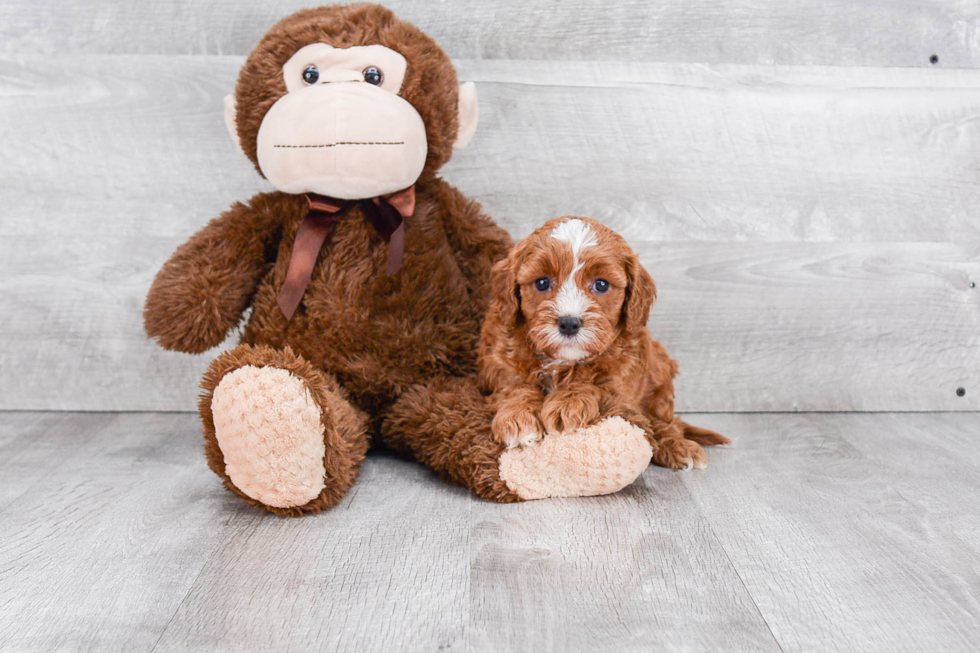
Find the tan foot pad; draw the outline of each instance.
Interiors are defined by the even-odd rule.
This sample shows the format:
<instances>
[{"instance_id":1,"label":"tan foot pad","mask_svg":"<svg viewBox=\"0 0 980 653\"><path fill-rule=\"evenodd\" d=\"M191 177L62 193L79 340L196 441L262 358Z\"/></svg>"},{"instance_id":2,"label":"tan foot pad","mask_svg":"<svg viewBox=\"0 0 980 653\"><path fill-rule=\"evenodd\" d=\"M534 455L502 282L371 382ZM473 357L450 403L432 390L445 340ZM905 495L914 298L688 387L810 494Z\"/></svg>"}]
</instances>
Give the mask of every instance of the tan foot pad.
<instances>
[{"instance_id":1,"label":"tan foot pad","mask_svg":"<svg viewBox=\"0 0 980 653\"><path fill-rule=\"evenodd\" d=\"M217 441L224 457L226 474L234 485L246 495L269 506L284 508L304 505L318 496L324 487L324 432L320 409L303 382L286 370L272 367L243 366L226 375L213 392L212 407Z\"/></svg>"},{"instance_id":2,"label":"tan foot pad","mask_svg":"<svg viewBox=\"0 0 980 653\"><path fill-rule=\"evenodd\" d=\"M500 457L500 476L511 490L526 500L563 497L595 496L614 493L631 484L651 463L652 449L641 429L620 417L612 417L587 428L556 436L548 436L538 445L507 450Z\"/></svg>"}]
</instances>

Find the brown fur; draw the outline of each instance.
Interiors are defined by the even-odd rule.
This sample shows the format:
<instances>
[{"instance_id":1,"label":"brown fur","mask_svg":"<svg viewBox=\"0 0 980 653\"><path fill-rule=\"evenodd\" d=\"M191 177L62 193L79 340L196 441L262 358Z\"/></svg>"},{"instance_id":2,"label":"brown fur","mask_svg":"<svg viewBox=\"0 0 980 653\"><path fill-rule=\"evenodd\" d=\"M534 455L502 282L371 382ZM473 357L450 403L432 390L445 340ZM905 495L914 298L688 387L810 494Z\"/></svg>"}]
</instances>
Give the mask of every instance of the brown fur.
<instances>
[{"instance_id":1,"label":"brown fur","mask_svg":"<svg viewBox=\"0 0 980 653\"><path fill-rule=\"evenodd\" d=\"M607 416L622 416L643 428L654 450L654 463L674 468L705 463L704 445L728 443L728 439L714 432L688 425L675 415L673 379L679 368L660 343L652 339L646 326L656 294L654 282L622 237L592 219L578 217L597 235L597 244L583 251L579 260L584 266L575 279L568 278L574 262L569 245L550 237L556 226L569 218L561 218L548 222L515 247L507 258L493 267L493 300L483 328L480 346L480 382L485 391L493 393L492 402L497 411L492 428L499 440L536 428L552 434L590 425ZM593 330L594 339L586 348L587 357L575 362L560 360L554 340L546 337L556 320L555 299L559 283L577 283L591 303L582 325ZM610 281L610 290L603 294L588 291L597 277ZM547 277L557 284L546 292L536 290L534 280Z\"/></svg>"},{"instance_id":2,"label":"brown fur","mask_svg":"<svg viewBox=\"0 0 980 653\"><path fill-rule=\"evenodd\" d=\"M490 430L492 410L485 397L479 392L474 377L461 378L441 377L409 390L399 398L382 427L382 434L385 442L400 452L411 455L417 460L435 470L444 478L469 487L484 499L499 502L513 502L522 500L499 478L499 461L505 447L494 439ZM457 461L462 455L468 464L462 465Z\"/></svg>"},{"instance_id":3,"label":"brown fur","mask_svg":"<svg viewBox=\"0 0 980 653\"><path fill-rule=\"evenodd\" d=\"M273 27L248 58L236 87L238 131L244 151L254 162L256 134L265 112L285 92L280 67L298 48L317 41L340 47L379 43L402 53L409 63L401 94L418 110L426 125L429 150L425 169L416 185L418 209L407 219L404 262L397 275L386 276L387 246L356 208L338 225L322 249L300 307L288 322L275 303L286 274L295 235L308 210L304 197L275 192L256 195L246 204L238 203L181 245L159 272L148 294L144 315L146 332L168 349L198 353L218 345L239 323L246 308L252 308L239 348L217 359L202 382L204 393L200 405L210 466L232 491L214 435L209 398L223 375L245 364L285 367L304 381L323 409L328 454L324 464L331 481L320 497L304 507L272 511L293 516L334 506L353 481L367 445L366 423L385 423L380 434L445 476L466 484L483 497L501 501L516 500L499 478L492 460L501 450L490 434L488 407L475 389L476 351L482 319L489 302L490 266L505 256L512 243L507 233L482 214L480 207L435 175L449 158L458 127L456 75L448 58L431 39L376 4L301 10ZM436 405L445 406L446 418L438 424L426 422L425 413Z\"/></svg>"}]
</instances>

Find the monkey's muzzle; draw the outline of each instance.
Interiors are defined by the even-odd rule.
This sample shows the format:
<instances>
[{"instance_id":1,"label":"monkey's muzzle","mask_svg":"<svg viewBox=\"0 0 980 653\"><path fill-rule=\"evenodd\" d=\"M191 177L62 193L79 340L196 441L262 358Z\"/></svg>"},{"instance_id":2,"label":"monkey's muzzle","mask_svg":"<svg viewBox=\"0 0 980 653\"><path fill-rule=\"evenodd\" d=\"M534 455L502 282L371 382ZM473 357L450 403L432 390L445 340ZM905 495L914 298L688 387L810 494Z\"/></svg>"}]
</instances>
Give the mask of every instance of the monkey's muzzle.
<instances>
[{"instance_id":1,"label":"monkey's muzzle","mask_svg":"<svg viewBox=\"0 0 980 653\"><path fill-rule=\"evenodd\" d=\"M279 190L290 194L313 193L344 199L361 199L391 193L413 185L423 171L427 153L426 131L421 116L408 101L393 93L364 82L337 82L314 85L285 95L273 105L262 122L257 139L257 155L263 175Z\"/></svg>"}]
</instances>

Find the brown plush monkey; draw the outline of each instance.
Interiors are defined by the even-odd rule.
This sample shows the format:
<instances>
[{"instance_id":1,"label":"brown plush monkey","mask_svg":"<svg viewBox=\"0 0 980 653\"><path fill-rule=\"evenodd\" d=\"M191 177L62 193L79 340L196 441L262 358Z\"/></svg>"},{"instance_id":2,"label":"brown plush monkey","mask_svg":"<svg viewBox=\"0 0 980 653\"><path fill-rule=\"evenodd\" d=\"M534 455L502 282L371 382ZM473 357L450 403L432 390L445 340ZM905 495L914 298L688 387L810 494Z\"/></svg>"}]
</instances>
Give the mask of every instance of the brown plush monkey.
<instances>
[{"instance_id":1,"label":"brown plush monkey","mask_svg":"<svg viewBox=\"0 0 980 653\"><path fill-rule=\"evenodd\" d=\"M373 436L489 500L505 502L544 496L598 494L617 490L633 481L650 460L650 449L636 429L622 420L600 433L550 439L549 446L508 449L490 434L491 411L475 384L477 342L490 294L490 267L506 255L513 242L470 200L436 176L439 169L473 134L477 116L475 88L458 84L451 62L430 38L378 5L361 4L304 10L285 18L266 34L242 67L234 98L226 99L226 122L241 150L277 190L234 205L177 249L158 274L148 294L144 315L146 332L167 349L199 354L219 344L252 307L240 345L216 359L204 377L200 408L209 465L246 502L279 514L297 516L335 506L352 484ZM536 491L536 479L563 478L547 492Z\"/></svg>"}]
</instances>

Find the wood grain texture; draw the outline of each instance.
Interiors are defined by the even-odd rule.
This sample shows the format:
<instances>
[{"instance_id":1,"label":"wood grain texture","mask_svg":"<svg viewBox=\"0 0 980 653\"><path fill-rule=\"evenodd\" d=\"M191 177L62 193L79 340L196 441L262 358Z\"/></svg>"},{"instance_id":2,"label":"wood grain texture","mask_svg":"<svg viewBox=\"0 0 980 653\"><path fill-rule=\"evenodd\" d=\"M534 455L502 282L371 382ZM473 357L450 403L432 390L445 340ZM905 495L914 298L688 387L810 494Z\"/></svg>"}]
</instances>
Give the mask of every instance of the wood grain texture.
<instances>
[{"instance_id":1,"label":"wood grain texture","mask_svg":"<svg viewBox=\"0 0 980 653\"><path fill-rule=\"evenodd\" d=\"M783 650L886 650L891 651L974 650L980 638L980 536L974 500L980 465L974 452L980 418L976 415L771 415L698 417L698 425L722 429L737 440L732 450L713 456L707 474L684 479ZM954 496L964 484L972 488L969 499ZM946 507L936 510L949 497Z\"/></svg>"},{"instance_id":2,"label":"wood grain texture","mask_svg":"<svg viewBox=\"0 0 980 653\"><path fill-rule=\"evenodd\" d=\"M594 63L476 62L458 61L461 78L478 81L482 122L470 147L457 153L445 171L447 179L484 204L489 213L519 237L556 215L572 213L596 216L633 239L747 241L980 241L980 71L849 69L624 64L610 68ZM5 203L0 236L36 233L42 224L56 225L59 234L124 234L184 238L233 202L269 187L236 151L222 124L222 97L232 90L241 58L87 56L66 58L14 58L0 63L0 133L11 155L0 167ZM53 66L63 78L54 86L48 76Z\"/></svg>"},{"instance_id":3,"label":"wood grain texture","mask_svg":"<svg viewBox=\"0 0 980 653\"><path fill-rule=\"evenodd\" d=\"M974 471L980 468L980 448L968 445L980 438L980 426L973 415L950 415L938 420L926 415L909 416L901 422L903 437L897 437L875 420L873 415L854 415L849 418L847 432L861 432L861 437L848 438L848 442L864 455L874 458L884 451L889 452L881 464L896 491L914 505L924 531L942 533L944 541L941 547L951 563L959 563L962 578L971 579L965 591L978 594L980 583L977 579L978 568L974 561L980 554L980 512L977 508L977 476ZM961 550L973 551L974 557L960 555Z\"/></svg>"},{"instance_id":4,"label":"wood grain texture","mask_svg":"<svg viewBox=\"0 0 980 653\"><path fill-rule=\"evenodd\" d=\"M659 286L659 300L653 311L649 329L680 363L681 372L676 384L679 410L764 411L806 410L813 411L977 410L980 405L980 294L970 280L980 278L980 250L947 243L848 244L844 243L773 244L637 243L637 250ZM960 387L968 391L964 397L956 393Z\"/></svg>"},{"instance_id":5,"label":"wood grain texture","mask_svg":"<svg viewBox=\"0 0 980 653\"><path fill-rule=\"evenodd\" d=\"M685 410L959 410L980 408L977 375L978 276L980 245L980 78L975 71L862 70L632 64L611 68L594 63L460 62L461 75L481 83L482 133L446 170L447 176L519 237L554 215L574 213L599 217L637 243L660 286L662 300L654 315L655 332L682 363L678 406ZM211 358L166 354L144 340L139 310L153 274L176 246L230 203L266 188L250 165L235 153L221 123L220 98L233 84L240 57L82 56L58 59L14 56L0 64L0 136L11 154L0 163L0 303L0 408L91 410L192 410L199 376ZM49 83L52 66L64 73L58 85Z\"/></svg>"},{"instance_id":6,"label":"wood grain texture","mask_svg":"<svg viewBox=\"0 0 980 653\"><path fill-rule=\"evenodd\" d=\"M572 212L600 218L630 238L666 240L751 241L867 241L980 240L980 78L971 71L941 71L631 64L609 68L598 63L462 62L461 78L475 80L481 95L481 124L471 150L460 154L449 169L453 180L484 203L489 212L520 236L547 218Z\"/></svg>"},{"instance_id":7,"label":"wood grain texture","mask_svg":"<svg viewBox=\"0 0 980 653\"><path fill-rule=\"evenodd\" d=\"M190 415L118 415L114 414L48 415L2 414L4 428L12 422L26 445L21 453L4 451L0 471L0 495L20 495L0 510L0 648L5 651L149 651L215 547L216 540L227 526L258 517L221 492L204 463L197 421ZM37 466L44 474L25 474L23 466L47 453Z\"/></svg>"},{"instance_id":8,"label":"wood grain texture","mask_svg":"<svg viewBox=\"0 0 980 653\"><path fill-rule=\"evenodd\" d=\"M222 529L222 537L153 650L242 650L431 651L464 650L467 615L470 510L474 502L463 490L442 485L420 466L380 457L369 462L345 500L333 510L312 519L262 518L248 525L248 530Z\"/></svg>"},{"instance_id":9,"label":"wood grain texture","mask_svg":"<svg viewBox=\"0 0 980 653\"><path fill-rule=\"evenodd\" d=\"M532 502L510 506L479 504L472 510L469 650L489 653L535 651L780 651L777 644L709 525L693 507L682 477L658 468L648 470L641 479L620 493L608 497Z\"/></svg>"},{"instance_id":10,"label":"wood grain texture","mask_svg":"<svg viewBox=\"0 0 980 653\"><path fill-rule=\"evenodd\" d=\"M0 459L6 462L4 469L4 481L0 486L0 511L18 501L38 482L49 476L53 470L64 464L67 460L85 450L90 439L104 426L105 420L89 421L68 413L8 413L0 421ZM37 438L38 434L50 431L61 433L75 433L71 442L54 439Z\"/></svg>"},{"instance_id":11,"label":"wood grain texture","mask_svg":"<svg viewBox=\"0 0 980 653\"><path fill-rule=\"evenodd\" d=\"M954 244L934 243L851 244L841 243L633 243L659 286L659 300L652 313L651 331L682 364L677 384L677 407L681 411L833 410L977 410L980 402L980 296L969 280L980 279L980 253ZM52 244L34 236L0 260L0 295L10 309L0 314L0 331L9 336L0 343L4 370L22 370L0 376L0 400L9 408L188 410L194 409L199 377L214 354L191 356L164 352L144 338L140 309L143 295L170 246L158 239L82 238ZM103 262L122 258L130 260L127 267ZM964 397L955 394L960 386L969 390Z\"/></svg>"},{"instance_id":12,"label":"wood grain texture","mask_svg":"<svg viewBox=\"0 0 980 653\"><path fill-rule=\"evenodd\" d=\"M616 3L573 0L555 4L502 0L469 3L390 0L384 4L434 37L451 56L463 58L593 60L634 59L647 61L902 66L929 66L930 55L939 55L939 66L980 67L980 6L971 0L865 0L832 4L818 0L689 0L685 2L626 0ZM234 2L181 0L163 3L129 2L125 0L6 0L0 7L0 52L62 53L246 54L277 19L312 3L296 0Z\"/></svg>"},{"instance_id":13,"label":"wood grain texture","mask_svg":"<svg viewBox=\"0 0 980 653\"><path fill-rule=\"evenodd\" d=\"M711 450L706 471L678 472L651 467L631 488L610 497L495 506L439 481L416 464L371 455L359 480L341 506L321 515L291 521L243 508L204 466L197 420L191 415L0 413L0 497L18 497L0 508L0 648L5 651L329 650L488 651L533 650L699 651L752 650L973 651L980 634L980 528L973 503L980 462L973 446L980 428L980 414L846 414L690 415L692 422L734 436L735 446ZM23 476L26 449L72 454L48 459L43 475Z\"/></svg>"}]
</instances>

